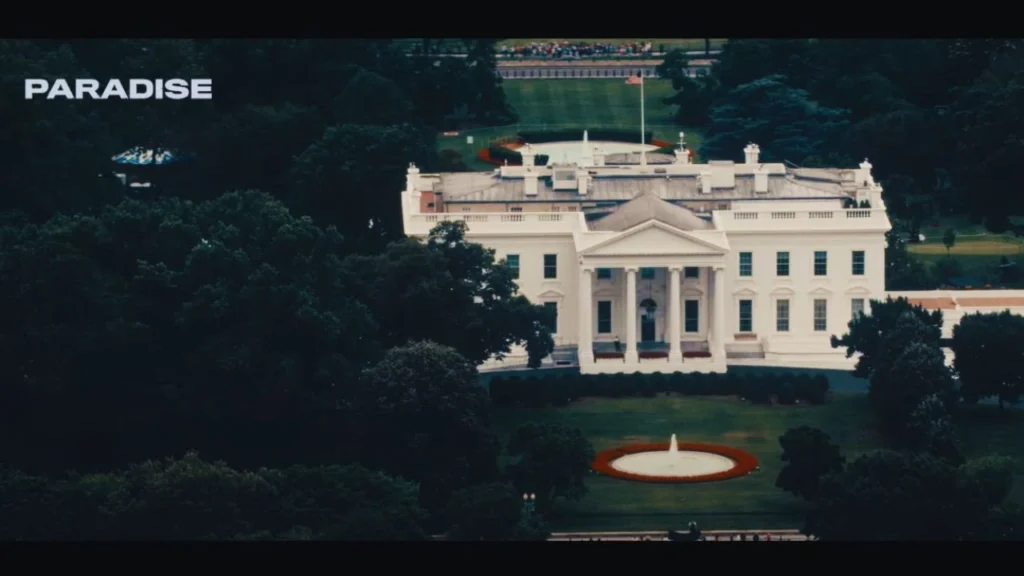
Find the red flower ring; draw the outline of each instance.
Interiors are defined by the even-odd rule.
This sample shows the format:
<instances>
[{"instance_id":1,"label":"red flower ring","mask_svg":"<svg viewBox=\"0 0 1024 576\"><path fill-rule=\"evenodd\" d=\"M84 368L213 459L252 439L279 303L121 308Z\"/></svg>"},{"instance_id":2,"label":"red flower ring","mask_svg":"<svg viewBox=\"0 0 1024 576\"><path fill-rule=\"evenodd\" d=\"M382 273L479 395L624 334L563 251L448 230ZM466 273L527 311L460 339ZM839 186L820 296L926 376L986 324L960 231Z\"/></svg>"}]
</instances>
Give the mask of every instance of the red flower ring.
<instances>
[{"instance_id":1,"label":"red flower ring","mask_svg":"<svg viewBox=\"0 0 1024 576\"><path fill-rule=\"evenodd\" d=\"M660 452L669 450L669 443L634 444L599 452L592 463L592 469L599 473L616 478L635 481L655 483L694 483L720 481L745 476L758 468L759 462L755 456L741 449L720 445L696 443L679 443L677 448L681 451L703 452L730 458L736 465L729 470L704 475L681 477L651 476L622 471L614 468L611 464L616 460L627 455L648 452Z\"/></svg>"}]
</instances>

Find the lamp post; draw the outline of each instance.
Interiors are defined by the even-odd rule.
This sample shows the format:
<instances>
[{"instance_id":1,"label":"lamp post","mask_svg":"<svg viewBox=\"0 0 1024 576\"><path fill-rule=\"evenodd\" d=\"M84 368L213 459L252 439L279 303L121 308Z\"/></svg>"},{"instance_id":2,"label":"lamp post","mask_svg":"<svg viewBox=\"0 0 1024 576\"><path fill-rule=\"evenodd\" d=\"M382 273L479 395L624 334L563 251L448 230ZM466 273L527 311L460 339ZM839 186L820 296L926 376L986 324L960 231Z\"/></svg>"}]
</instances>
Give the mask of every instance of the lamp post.
<instances>
[{"instance_id":1,"label":"lamp post","mask_svg":"<svg viewBox=\"0 0 1024 576\"><path fill-rule=\"evenodd\" d=\"M527 516L529 517L533 515L535 511L536 499L536 494L531 493L529 494L525 493L522 495L524 503L524 509Z\"/></svg>"}]
</instances>

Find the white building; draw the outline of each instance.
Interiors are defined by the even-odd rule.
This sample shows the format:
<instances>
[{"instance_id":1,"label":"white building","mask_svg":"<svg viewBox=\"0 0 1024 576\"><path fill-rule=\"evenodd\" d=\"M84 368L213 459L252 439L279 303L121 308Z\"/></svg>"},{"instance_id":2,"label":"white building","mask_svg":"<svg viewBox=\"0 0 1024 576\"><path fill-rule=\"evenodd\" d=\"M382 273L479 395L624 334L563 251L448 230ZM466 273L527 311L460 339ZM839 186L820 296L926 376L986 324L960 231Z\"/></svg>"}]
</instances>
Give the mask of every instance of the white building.
<instances>
[{"instance_id":1,"label":"white building","mask_svg":"<svg viewBox=\"0 0 1024 576\"><path fill-rule=\"evenodd\" d=\"M868 161L853 169L792 169L783 164L761 163L756 144L744 148L745 162L719 161L693 165L682 141L674 156L664 154L603 156L599 148L585 141L580 163L536 167L530 146L521 149L524 166L506 166L489 173L422 174L411 165L402 197L405 233L422 238L441 220L465 220L468 239L491 248L517 271L520 290L530 300L557 310L555 362L579 363L582 373L724 371L727 363L846 368L854 362L830 346L830 336L844 333L848 320L873 298L884 298L884 235L890 228L880 188L873 179ZM525 363L525 351L516 349L504 362L487 364L506 366Z\"/></svg>"}]
</instances>

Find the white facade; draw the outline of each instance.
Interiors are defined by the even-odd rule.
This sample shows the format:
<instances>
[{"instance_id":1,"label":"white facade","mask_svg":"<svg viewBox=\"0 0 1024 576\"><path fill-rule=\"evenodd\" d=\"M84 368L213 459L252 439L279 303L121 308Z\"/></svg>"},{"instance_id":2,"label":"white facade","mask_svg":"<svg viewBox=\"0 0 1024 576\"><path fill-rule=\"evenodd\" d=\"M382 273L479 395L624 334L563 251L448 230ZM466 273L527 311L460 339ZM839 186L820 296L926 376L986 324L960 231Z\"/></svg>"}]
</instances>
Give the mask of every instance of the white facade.
<instances>
[{"instance_id":1,"label":"white facade","mask_svg":"<svg viewBox=\"0 0 1024 576\"><path fill-rule=\"evenodd\" d=\"M725 371L727 363L846 368L853 363L830 345L830 336L842 334L855 309L884 296L885 234L890 228L881 193L866 160L858 169L804 170L759 163L757 146L746 147L744 163L718 162L691 164L683 143L674 156L652 155L616 163L588 147L586 165L534 166L529 145L523 150L524 166L506 166L492 173L423 175L411 166L402 199L406 235L423 238L439 220L463 220L468 226L467 238L495 250L497 258L517 263L519 290L532 301L557 307L556 360L577 361L583 373ZM525 363L525 352L517 349L506 360L487 364L506 366ZM850 208L850 202L869 202L870 207Z\"/></svg>"}]
</instances>

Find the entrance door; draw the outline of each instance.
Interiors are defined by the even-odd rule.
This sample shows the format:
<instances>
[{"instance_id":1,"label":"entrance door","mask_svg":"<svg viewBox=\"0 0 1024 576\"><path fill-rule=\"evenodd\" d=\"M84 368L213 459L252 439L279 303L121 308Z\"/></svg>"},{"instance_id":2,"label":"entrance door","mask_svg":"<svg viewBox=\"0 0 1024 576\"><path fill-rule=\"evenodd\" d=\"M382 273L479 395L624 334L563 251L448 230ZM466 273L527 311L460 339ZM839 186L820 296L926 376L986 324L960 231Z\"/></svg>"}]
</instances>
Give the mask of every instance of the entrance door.
<instances>
[{"instance_id":1,"label":"entrance door","mask_svg":"<svg viewBox=\"0 0 1024 576\"><path fill-rule=\"evenodd\" d=\"M643 313L641 320L641 342L651 342L655 341L655 318L653 312Z\"/></svg>"}]
</instances>

